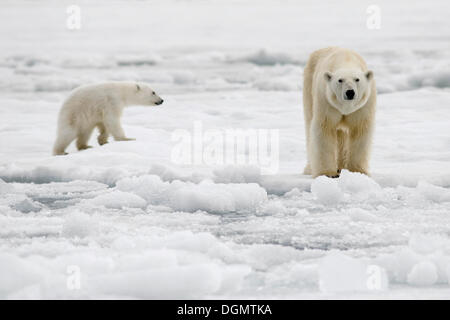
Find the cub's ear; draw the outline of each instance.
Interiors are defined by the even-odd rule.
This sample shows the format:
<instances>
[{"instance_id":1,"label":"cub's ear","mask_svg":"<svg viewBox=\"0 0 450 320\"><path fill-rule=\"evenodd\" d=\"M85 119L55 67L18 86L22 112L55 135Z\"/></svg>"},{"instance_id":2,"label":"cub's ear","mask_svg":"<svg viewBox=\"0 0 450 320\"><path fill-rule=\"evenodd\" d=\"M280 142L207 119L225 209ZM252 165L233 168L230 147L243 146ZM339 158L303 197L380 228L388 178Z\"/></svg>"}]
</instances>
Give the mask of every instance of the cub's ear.
<instances>
[{"instance_id":1,"label":"cub's ear","mask_svg":"<svg viewBox=\"0 0 450 320\"><path fill-rule=\"evenodd\" d=\"M140 84L136 84L137 91L141 90L140 86L138 85Z\"/></svg>"},{"instance_id":2,"label":"cub's ear","mask_svg":"<svg viewBox=\"0 0 450 320\"><path fill-rule=\"evenodd\" d=\"M326 81L331 81L332 77L332 73L331 73L327 71L327 72L324 73L324 77Z\"/></svg>"},{"instance_id":3,"label":"cub's ear","mask_svg":"<svg viewBox=\"0 0 450 320\"><path fill-rule=\"evenodd\" d=\"M367 80L371 80L373 77L373 71L370 70L366 72L365 75L367 79Z\"/></svg>"}]
</instances>

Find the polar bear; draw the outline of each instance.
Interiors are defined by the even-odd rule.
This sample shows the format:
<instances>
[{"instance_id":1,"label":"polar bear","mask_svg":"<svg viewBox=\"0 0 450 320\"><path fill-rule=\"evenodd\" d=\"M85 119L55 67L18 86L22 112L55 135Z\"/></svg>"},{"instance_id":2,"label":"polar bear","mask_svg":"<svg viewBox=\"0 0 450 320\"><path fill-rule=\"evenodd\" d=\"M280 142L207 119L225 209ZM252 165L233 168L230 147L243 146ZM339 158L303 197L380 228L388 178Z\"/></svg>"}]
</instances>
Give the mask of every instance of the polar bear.
<instances>
[{"instance_id":1,"label":"polar bear","mask_svg":"<svg viewBox=\"0 0 450 320\"><path fill-rule=\"evenodd\" d=\"M64 151L70 143L75 139L78 150L90 148L87 144L95 127L99 129L98 143L101 145L106 144L110 133L116 141L121 141L136 140L131 138L126 137L121 125L120 120L124 107L134 105L143 105L147 106L160 105L163 101L147 84L131 82L108 82L98 84L83 86L76 89L67 99L64 103L59 113L57 135L53 150L53 155L59 155L68 154Z\"/></svg>"},{"instance_id":2,"label":"polar bear","mask_svg":"<svg viewBox=\"0 0 450 320\"><path fill-rule=\"evenodd\" d=\"M331 177L338 177L341 170L344 169L369 175L369 157L372 135L374 127L376 104L376 87L373 72L369 70L363 58L356 52L346 49L334 47L317 50L311 54L304 71L303 101L307 147L307 164L304 171L305 174L310 174L314 177L325 175Z\"/></svg>"}]
</instances>

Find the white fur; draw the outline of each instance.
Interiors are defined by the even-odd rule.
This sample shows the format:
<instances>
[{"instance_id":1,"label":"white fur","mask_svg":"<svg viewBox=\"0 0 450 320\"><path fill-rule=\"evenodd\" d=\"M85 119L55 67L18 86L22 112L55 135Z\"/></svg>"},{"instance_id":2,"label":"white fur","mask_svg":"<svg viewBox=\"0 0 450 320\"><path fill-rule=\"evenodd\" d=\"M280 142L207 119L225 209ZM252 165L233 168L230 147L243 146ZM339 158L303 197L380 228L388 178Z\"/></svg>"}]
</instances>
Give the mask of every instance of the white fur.
<instances>
[{"instance_id":1,"label":"white fur","mask_svg":"<svg viewBox=\"0 0 450 320\"><path fill-rule=\"evenodd\" d=\"M308 163L305 169L305 174L311 174L315 177L320 175L337 176L342 169L368 174L368 166L371 141L375 118L376 98L376 88L372 71L368 70L365 62L361 56L354 51L333 47L319 50L312 53L304 70L304 77L303 98L307 144ZM346 99L347 90L353 90L354 96L352 100Z\"/></svg>"},{"instance_id":2,"label":"white fur","mask_svg":"<svg viewBox=\"0 0 450 320\"><path fill-rule=\"evenodd\" d=\"M164 102L148 85L142 83L128 82L109 82L99 84L83 86L76 89L67 99L64 103L60 111L58 121L57 137L54 145L53 154L58 155L66 154L65 150L72 141L77 139L77 147L79 151L91 147L87 143L95 127L99 128L100 134L97 138L100 145L107 143L108 137L111 134L116 141L135 140L126 137L121 125L120 120L123 110L126 106L137 105L151 106Z\"/></svg>"}]
</instances>

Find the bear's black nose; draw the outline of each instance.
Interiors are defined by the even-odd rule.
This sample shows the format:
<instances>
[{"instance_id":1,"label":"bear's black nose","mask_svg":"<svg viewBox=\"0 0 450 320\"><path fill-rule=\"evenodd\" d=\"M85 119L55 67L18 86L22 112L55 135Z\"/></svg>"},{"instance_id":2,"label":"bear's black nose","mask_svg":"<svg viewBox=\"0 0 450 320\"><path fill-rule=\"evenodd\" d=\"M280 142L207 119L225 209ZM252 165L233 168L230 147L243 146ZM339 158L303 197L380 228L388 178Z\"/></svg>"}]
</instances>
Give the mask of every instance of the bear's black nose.
<instances>
[{"instance_id":1,"label":"bear's black nose","mask_svg":"<svg viewBox=\"0 0 450 320\"><path fill-rule=\"evenodd\" d=\"M347 90L345 93L347 101L348 100L352 100L354 98L355 94L354 90Z\"/></svg>"},{"instance_id":2,"label":"bear's black nose","mask_svg":"<svg viewBox=\"0 0 450 320\"><path fill-rule=\"evenodd\" d=\"M161 105L164 101L162 98L160 101L155 103L157 105Z\"/></svg>"}]
</instances>

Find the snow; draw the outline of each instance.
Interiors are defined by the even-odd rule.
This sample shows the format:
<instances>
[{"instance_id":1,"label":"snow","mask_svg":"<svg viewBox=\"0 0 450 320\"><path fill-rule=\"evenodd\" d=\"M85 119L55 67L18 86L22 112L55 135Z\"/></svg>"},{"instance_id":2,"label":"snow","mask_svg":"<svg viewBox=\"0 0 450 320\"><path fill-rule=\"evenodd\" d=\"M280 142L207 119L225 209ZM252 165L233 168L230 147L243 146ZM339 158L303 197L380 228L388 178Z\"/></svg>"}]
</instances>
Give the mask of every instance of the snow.
<instances>
[{"instance_id":1,"label":"snow","mask_svg":"<svg viewBox=\"0 0 450 320\"><path fill-rule=\"evenodd\" d=\"M38 202L33 201L27 198L13 205L13 207L14 209L23 213L36 212L40 211L41 210L43 206Z\"/></svg>"},{"instance_id":2,"label":"snow","mask_svg":"<svg viewBox=\"0 0 450 320\"><path fill-rule=\"evenodd\" d=\"M449 3L443 0L435 4L377 0L382 13L380 30L366 29L367 3L354 0L346 2L278 1L177 1L80 1L82 24L81 30L66 30L66 4L42 0L38 1L4 1L0 15L2 47L0 59L0 298L52 299L109 298L131 299L144 298L446 298L450 295L450 116ZM312 177L301 174L306 163L304 126L301 103L303 70L310 51L329 45L348 47L360 52L374 72L378 90L377 116L371 161L371 177L343 170L339 178ZM131 107L124 111L123 123L126 134L138 140L97 145L95 133L90 142L93 148L78 153L72 143L67 156L51 157L58 109L71 90L79 85L108 80L132 80L148 82L166 102L157 108ZM275 130L279 138L277 157L265 159L277 172L268 175L262 163L177 163L173 158L176 131L194 138L198 123L202 128L200 140L208 144L208 134L234 129Z\"/></svg>"},{"instance_id":3,"label":"snow","mask_svg":"<svg viewBox=\"0 0 450 320\"><path fill-rule=\"evenodd\" d=\"M13 187L10 185L6 183L1 179L0 180L0 194L4 194L9 193L13 190Z\"/></svg>"},{"instance_id":4,"label":"snow","mask_svg":"<svg viewBox=\"0 0 450 320\"><path fill-rule=\"evenodd\" d=\"M193 211L200 210L216 213L239 212L253 210L261 203L267 200L267 192L257 184L215 184L206 180L196 185L189 183L181 183L176 186L176 190L169 192L171 205L176 210L191 212Z\"/></svg>"},{"instance_id":5,"label":"snow","mask_svg":"<svg viewBox=\"0 0 450 320\"><path fill-rule=\"evenodd\" d=\"M322 259L319 269L319 283L321 291L329 293L344 292L361 292L373 290L376 291L382 291L388 289L388 282L385 270L375 266L369 266L364 261L347 256L341 253L332 252ZM374 280L370 278L374 276Z\"/></svg>"},{"instance_id":6,"label":"snow","mask_svg":"<svg viewBox=\"0 0 450 320\"><path fill-rule=\"evenodd\" d=\"M348 192L354 196L358 194L362 194L367 198L381 190L380 186L371 178L363 174L356 172L351 172L347 170L342 170L338 180L340 189L344 192Z\"/></svg>"},{"instance_id":7,"label":"snow","mask_svg":"<svg viewBox=\"0 0 450 320\"><path fill-rule=\"evenodd\" d=\"M146 205L146 201L140 197L132 193L124 192L116 190L112 192L100 195L92 199L87 200L86 202L97 206L103 206L107 208L113 208L120 209L124 207L137 208L144 208Z\"/></svg>"},{"instance_id":8,"label":"snow","mask_svg":"<svg viewBox=\"0 0 450 320\"><path fill-rule=\"evenodd\" d=\"M61 232L63 236L68 237L76 237L83 238L88 236L95 231L95 221L91 216L86 214L82 212L72 212L65 216L64 222L62 226L62 230Z\"/></svg>"},{"instance_id":9,"label":"snow","mask_svg":"<svg viewBox=\"0 0 450 320\"><path fill-rule=\"evenodd\" d=\"M311 190L312 194L316 197L319 202L328 205L336 204L341 201L344 195L342 191L339 187L338 182L332 178L329 178L325 176L319 176L312 182L311 186Z\"/></svg>"},{"instance_id":10,"label":"snow","mask_svg":"<svg viewBox=\"0 0 450 320\"><path fill-rule=\"evenodd\" d=\"M409 284L417 286L430 286L436 283L438 278L436 266L432 262L424 261L414 265L412 269L408 275L407 280Z\"/></svg>"},{"instance_id":11,"label":"snow","mask_svg":"<svg viewBox=\"0 0 450 320\"><path fill-rule=\"evenodd\" d=\"M243 183L239 184L231 183L228 184L216 183L210 180L204 180L198 184L176 180L169 182L163 182L159 176L153 175L142 175L144 176L122 179L117 182L117 189L124 191L132 191L146 199L149 204L164 205L180 211L193 212L199 210L208 211L214 213L223 213L250 210L256 207L267 199L267 192L256 183Z\"/></svg>"}]
</instances>

